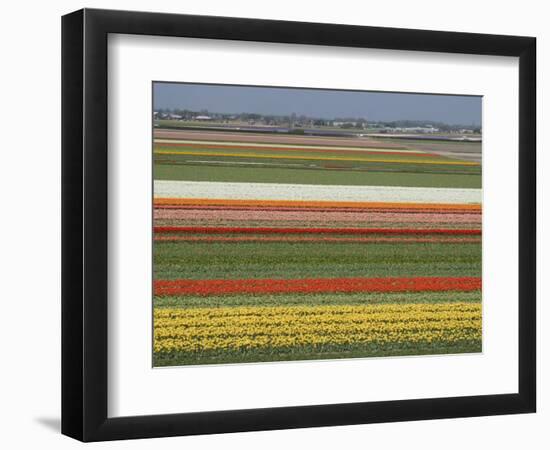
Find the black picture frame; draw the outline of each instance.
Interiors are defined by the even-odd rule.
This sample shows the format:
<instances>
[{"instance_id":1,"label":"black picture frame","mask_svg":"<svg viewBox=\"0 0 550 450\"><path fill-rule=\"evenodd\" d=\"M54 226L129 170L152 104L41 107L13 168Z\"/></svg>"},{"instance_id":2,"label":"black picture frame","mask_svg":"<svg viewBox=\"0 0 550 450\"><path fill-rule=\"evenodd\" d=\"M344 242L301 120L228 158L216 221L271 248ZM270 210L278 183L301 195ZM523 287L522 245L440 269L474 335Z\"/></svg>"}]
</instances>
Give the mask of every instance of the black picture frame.
<instances>
[{"instance_id":1,"label":"black picture frame","mask_svg":"<svg viewBox=\"0 0 550 450\"><path fill-rule=\"evenodd\" d=\"M536 97L536 38L530 37L462 33L234 18L84 9L62 17L62 433L83 441L92 441L327 426L535 412L536 404ZM488 55L514 56L519 58L519 290L517 294L519 309L519 392L490 395L271 408L109 418L107 414L108 389L107 324L107 190L107 38L109 33L248 41Z\"/></svg>"}]
</instances>

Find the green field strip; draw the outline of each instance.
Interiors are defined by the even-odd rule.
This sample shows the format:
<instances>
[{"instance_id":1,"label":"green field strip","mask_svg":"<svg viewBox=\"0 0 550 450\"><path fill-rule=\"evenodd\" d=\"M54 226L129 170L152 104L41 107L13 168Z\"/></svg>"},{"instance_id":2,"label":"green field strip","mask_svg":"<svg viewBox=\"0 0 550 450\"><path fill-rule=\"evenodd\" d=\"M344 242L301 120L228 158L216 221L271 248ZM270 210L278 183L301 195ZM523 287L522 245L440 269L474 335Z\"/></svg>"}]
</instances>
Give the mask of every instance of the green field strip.
<instances>
[{"instance_id":1,"label":"green field strip","mask_svg":"<svg viewBox=\"0 0 550 450\"><path fill-rule=\"evenodd\" d=\"M337 170L293 168L267 167L226 167L203 165L180 165L154 164L154 180L166 180L234 182L304 184L331 185L397 186L414 187L481 188L481 174L477 173L468 174L415 172L377 171Z\"/></svg>"},{"instance_id":2,"label":"green field strip","mask_svg":"<svg viewBox=\"0 0 550 450\"><path fill-rule=\"evenodd\" d=\"M324 305L356 305L397 303L401 304L424 303L481 302L481 291L463 292L445 292L429 292L373 293L369 292L361 293L343 293L269 294L254 295L249 294L203 296L166 296L154 298L154 308L195 308L253 306L284 306L307 305L311 306Z\"/></svg>"},{"instance_id":3,"label":"green field strip","mask_svg":"<svg viewBox=\"0 0 550 450\"><path fill-rule=\"evenodd\" d=\"M389 245L380 244L366 245L354 243L344 243L336 245L319 243L315 245L292 242L250 242L244 242L239 245L228 243L207 244L192 242L156 242L154 248L154 279L233 279L256 278L296 278L376 276L481 276L481 243L440 244L436 243L412 243Z\"/></svg>"},{"instance_id":4,"label":"green field strip","mask_svg":"<svg viewBox=\"0 0 550 450\"><path fill-rule=\"evenodd\" d=\"M455 342L410 343L406 342L400 343L373 343L367 344L311 346L280 348L282 347L235 351L227 350L219 351L187 352L153 353L153 363L154 367L167 366L257 362L312 360L356 358L398 356L449 354L472 353L478 353L482 351L482 345L481 340L473 340L469 341Z\"/></svg>"},{"instance_id":5,"label":"green field strip","mask_svg":"<svg viewBox=\"0 0 550 450\"><path fill-rule=\"evenodd\" d=\"M481 262L466 262L446 261L434 263L399 263L392 266L386 262L370 263L366 267L365 262L345 263L302 263L288 264L280 263L272 265L258 263L242 264L233 266L221 265L208 265L196 266L190 270L177 264L155 264L154 271L154 279L179 279L183 278L196 279L208 279L212 278L221 279L270 278L284 279L305 277L310 278L317 278L325 276L330 272L330 277L402 277L425 276L450 277L481 276Z\"/></svg>"}]
</instances>

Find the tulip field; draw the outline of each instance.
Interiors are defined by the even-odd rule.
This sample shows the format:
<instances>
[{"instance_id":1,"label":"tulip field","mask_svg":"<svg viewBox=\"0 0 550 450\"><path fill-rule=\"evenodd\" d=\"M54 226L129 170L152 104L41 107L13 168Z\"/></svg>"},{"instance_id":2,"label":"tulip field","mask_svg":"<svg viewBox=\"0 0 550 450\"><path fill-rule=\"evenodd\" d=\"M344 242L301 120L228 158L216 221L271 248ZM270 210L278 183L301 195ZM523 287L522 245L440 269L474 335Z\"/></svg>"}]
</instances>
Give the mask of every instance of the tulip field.
<instances>
[{"instance_id":1,"label":"tulip field","mask_svg":"<svg viewBox=\"0 0 550 450\"><path fill-rule=\"evenodd\" d=\"M440 354L473 353L482 351L482 251L481 164L477 161L456 159L433 151L423 151L417 142L413 148L391 142L345 138L317 138L229 133L203 135L199 132L155 130L153 147L154 167L153 232L154 308L153 365L164 366Z\"/></svg>"}]
</instances>

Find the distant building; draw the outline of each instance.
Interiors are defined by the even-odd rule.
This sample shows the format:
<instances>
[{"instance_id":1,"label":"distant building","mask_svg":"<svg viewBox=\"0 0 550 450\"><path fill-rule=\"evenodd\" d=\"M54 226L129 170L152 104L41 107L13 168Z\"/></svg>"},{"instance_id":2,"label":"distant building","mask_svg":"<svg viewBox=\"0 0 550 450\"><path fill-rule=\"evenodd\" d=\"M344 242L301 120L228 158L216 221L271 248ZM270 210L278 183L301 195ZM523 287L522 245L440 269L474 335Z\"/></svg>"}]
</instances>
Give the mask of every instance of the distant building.
<instances>
[{"instance_id":1,"label":"distant building","mask_svg":"<svg viewBox=\"0 0 550 450\"><path fill-rule=\"evenodd\" d=\"M212 120L212 117L205 115L200 115L195 117L195 120L206 120L204 121Z\"/></svg>"},{"instance_id":2,"label":"distant building","mask_svg":"<svg viewBox=\"0 0 550 450\"><path fill-rule=\"evenodd\" d=\"M440 129L429 126L424 127L387 127L382 129L381 132L387 133L391 133L395 132L400 133L407 133L424 134L428 134L435 133L439 132Z\"/></svg>"},{"instance_id":3,"label":"distant building","mask_svg":"<svg viewBox=\"0 0 550 450\"><path fill-rule=\"evenodd\" d=\"M356 126L357 124L357 122L353 121L334 121L333 124L334 127L340 127L346 125Z\"/></svg>"}]
</instances>

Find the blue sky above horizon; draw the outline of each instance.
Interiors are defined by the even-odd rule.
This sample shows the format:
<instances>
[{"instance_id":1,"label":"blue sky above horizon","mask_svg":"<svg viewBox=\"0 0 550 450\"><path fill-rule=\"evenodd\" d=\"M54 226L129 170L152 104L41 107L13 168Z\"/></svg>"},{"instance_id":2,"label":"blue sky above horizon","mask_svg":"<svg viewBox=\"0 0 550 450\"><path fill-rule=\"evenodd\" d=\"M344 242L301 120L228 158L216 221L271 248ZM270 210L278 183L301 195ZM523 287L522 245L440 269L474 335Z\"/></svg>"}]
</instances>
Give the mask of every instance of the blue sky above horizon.
<instances>
[{"instance_id":1,"label":"blue sky above horizon","mask_svg":"<svg viewBox=\"0 0 550 450\"><path fill-rule=\"evenodd\" d=\"M155 82L153 88L153 109L176 109L205 110L214 113L252 113L282 115L296 114L319 118L332 119L338 117L362 117L372 121L421 120L442 122L453 125L481 125L482 98L478 96L445 95L437 94L416 94L379 92L261 87Z\"/></svg>"}]
</instances>

